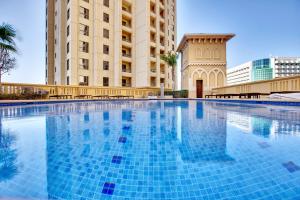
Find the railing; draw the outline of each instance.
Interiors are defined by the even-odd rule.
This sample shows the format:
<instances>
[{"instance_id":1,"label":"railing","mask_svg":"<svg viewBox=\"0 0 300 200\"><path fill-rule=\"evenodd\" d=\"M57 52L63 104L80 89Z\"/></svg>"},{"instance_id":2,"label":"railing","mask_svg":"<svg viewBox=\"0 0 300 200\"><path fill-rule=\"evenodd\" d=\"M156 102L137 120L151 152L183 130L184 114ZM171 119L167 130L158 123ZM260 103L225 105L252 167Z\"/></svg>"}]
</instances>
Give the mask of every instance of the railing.
<instances>
[{"instance_id":1,"label":"railing","mask_svg":"<svg viewBox=\"0 0 300 200\"><path fill-rule=\"evenodd\" d=\"M122 56L125 57L131 58L131 54L122 53Z\"/></svg>"},{"instance_id":2,"label":"railing","mask_svg":"<svg viewBox=\"0 0 300 200\"><path fill-rule=\"evenodd\" d=\"M122 10L130 14L131 14L131 9L123 7L122 6Z\"/></svg>"},{"instance_id":3,"label":"railing","mask_svg":"<svg viewBox=\"0 0 300 200\"><path fill-rule=\"evenodd\" d=\"M123 68L122 67L122 72L127 73L131 73L131 69Z\"/></svg>"},{"instance_id":4,"label":"railing","mask_svg":"<svg viewBox=\"0 0 300 200\"><path fill-rule=\"evenodd\" d=\"M122 41L124 41L130 43L131 43L131 39L123 38L122 37Z\"/></svg>"},{"instance_id":5,"label":"railing","mask_svg":"<svg viewBox=\"0 0 300 200\"><path fill-rule=\"evenodd\" d=\"M146 98L150 94L158 94L160 90L159 88L150 87L148 88L134 88L130 87L126 88L122 87L100 87L78 86L64 86L52 85L32 84L10 83L2 83L0 86L0 95L20 95L24 93L24 91L30 91L35 94L45 94L45 97L48 98L51 96L62 95L70 95L71 98L74 98L79 95L89 95L93 96L106 95L111 96L116 95L133 96L136 98Z\"/></svg>"}]
</instances>

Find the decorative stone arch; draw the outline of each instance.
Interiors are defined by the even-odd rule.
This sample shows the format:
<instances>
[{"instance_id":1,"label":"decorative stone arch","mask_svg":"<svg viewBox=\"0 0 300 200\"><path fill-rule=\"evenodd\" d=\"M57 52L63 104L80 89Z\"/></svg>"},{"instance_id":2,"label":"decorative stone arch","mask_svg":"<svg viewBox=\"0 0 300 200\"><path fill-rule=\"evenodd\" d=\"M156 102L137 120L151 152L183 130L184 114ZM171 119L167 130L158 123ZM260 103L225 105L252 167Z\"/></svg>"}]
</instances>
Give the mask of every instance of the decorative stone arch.
<instances>
[{"instance_id":1,"label":"decorative stone arch","mask_svg":"<svg viewBox=\"0 0 300 200\"><path fill-rule=\"evenodd\" d=\"M214 68L210 70L208 74L210 85L209 83L210 88L212 88L222 86L224 85L225 77L226 77L224 72L220 69L218 68ZM221 73L223 75L218 75ZM221 78L221 81L218 79Z\"/></svg>"},{"instance_id":2,"label":"decorative stone arch","mask_svg":"<svg viewBox=\"0 0 300 200\"><path fill-rule=\"evenodd\" d=\"M206 86L208 85L208 75L207 71L206 71L202 69L195 69L192 73L191 75L192 83L193 86L196 86L196 80L200 80L199 79L203 80L203 85ZM197 76L195 79L195 75L197 74Z\"/></svg>"},{"instance_id":3,"label":"decorative stone arch","mask_svg":"<svg viewBox=\"0 0 300 200\"><path fill-rule=\"evenodd\" d=\"M219 73L218 71L217 78L217 87L221 87L224 86L226 76L225 75L221 70Z\"/></svg>"}]
</instances>

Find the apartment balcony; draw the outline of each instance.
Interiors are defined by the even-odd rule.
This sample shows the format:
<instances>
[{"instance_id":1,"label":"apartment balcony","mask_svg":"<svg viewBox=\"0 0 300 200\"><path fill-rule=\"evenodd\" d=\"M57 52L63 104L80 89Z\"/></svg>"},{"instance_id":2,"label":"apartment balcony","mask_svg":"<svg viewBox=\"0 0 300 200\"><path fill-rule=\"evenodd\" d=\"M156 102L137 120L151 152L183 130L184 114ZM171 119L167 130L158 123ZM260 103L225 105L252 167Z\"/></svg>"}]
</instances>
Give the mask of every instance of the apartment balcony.
<instances>
[{"instance_id":1,"label":"apartment balcony","mask_svg":"<svg viewBox=\"0 0 300 200\"><path fill-rule=\"evenodd\" d=\"M156 13L152 12L150 12L150 16L151 18L155 18L156 20L157 16Z\"/></svg>"},{"instance_id":2,"label":"apartment balcony","mask_svg":"<svg viewBox=\"0 0 300 200\"><path fill-rule=\"evenodd\" d=\"M132 15L131 8L122 7L122 15L123 17L131 19L132 17Z\"/></svg>"},{"instance_id":3,"label":"apartment balcony","mask_svg":"<svg viewBox=\"0 0 300 200\"><path fill-rule=\"evenodd\" d=\"M126 31L127 32L132 33L132 28L131 21L123 20L122 20L122 30Z\"/></svg>"},{"instance_id":4,"label":"apartment balcony","mask_svg":"<svg viewBox=\"0 0 300 200\"><path fill-rule=\"evenodd\" d=\"M164 23L165 22L165 18L160 16L159 19L160 23Z\"/></svg>"},{"instance_id":5,"label":"apartment balcony","mask_svg":"<svg viewBox=\"0 0 300 200\"><path fill-rule=\"evenodd\" d=\"M160 32L166 33L165 32L165 23L164 22L160 22L160 27L159 25Z\"/></svg>"},{"instance_id":6,"label":"apartment balcony","mask_svg":"<svg viewBox=\"0 0 300 200\"><path fill-rule=\"evenodd\" d=\"M152 87L156 87L157 85L156 81L156 77L150 77L150 86Z\"/></svg>"},{"instance_id":7,"label":"apartment balcony","mask_svg":"<svg viewBox=\"0 0 300 200\"><path fill-rule=\"evenodd\" d=\"M132 78L130 77L122 76L122 87L132 87Z\"/></svg>"},{"instance_id":8,"label":"apartment balcony","mask_svg":"<svg viewBox=\"0 0 300 200\"><path fill-rule=\"evenodd\" d=\"M163 37L164 35L165 37L165 32L159 31L159 35Z\"/></svg>"},{"instance_id":9,"label":"apartment balcony","mask_svg":"<svg viewBox=\"0 0 300 200\"><path fill-rule=\"evenodd\" d=\"M126 62L132 62L132 57L131 53L122 53L122 60Z\"/></svg>"},{"instance_id":10,"label":"apartment balcony","mask_svg":"<svg viewBox=\"0 0 300 200\"><path fill-rule=\"evenodd\" d=\"M132 76L132 73L131 75L132 71L131 66L127 65L122 65L122 73L123 73L129 76Z\"/></svg>"},{"instance_id":11,"label":"apartment balcony","mask_svg":"<svg viewBox=\"0 0 300 200\"><path fill-rule=\"evenodd\" d=\"M157 32L156 27L157 26L151 25L150 26L150 31L153 32Z\"/></svg>"},{"instance_id":12,"label":"apartment balcony","mask_svg":"<svg viewBox=\"0 0 300 200\"><path fill-rule=\"evenodd\" d=\"M165 5L161 2L159 4L160 8L164 10L165 9Z\"/></svg>"},{"instance_id":13,"label":"apartment balcony","mask_svg":"<svg viewBox=\"0 0 300 200\"><path fill-rule=\"evenodd\" d=\"M132 58L132 55L129 53L122 53L122 56L128 58Z\"/></svg>"},{"instance_id":14,"label":"apartment balcony","mask_svg":"<svg viewBox=\"0 0 300 200\"><path fill-rule=\"evenodd\" d=\"M155 48L157 46L155 40L151 40L150 38L150 46Z\"/></svg>"},{"instance_id":15,"label":"apartment balcony","mask_svg":"<svg viewBox=\"0 0 300 200\"><path fill-rule=\"evenodd\" d=\"M151 67L150 70L150 72L152 75L156 75L157 71L156 68Z\"/></svg>"},{"instance_id":16,"label":"apartment balcony","mask_svg":"<svg viewBox=\"0 0 300 200\"><path fill-rule=\"evenodd\" d=\"M150 54L150 61L155 62L156 62L157 59L156 54Z\"/></svg>"},{"instance_id":17,"label":"apartment balcony","mask_svg":"<svg viewBox=\"0 0 300 200\"><path fill-rule=\"evenodd\" d=\"M165 51L166 48L164 43L160 43L160 49L161 51Z\"/></svg>"},{"instance_id":18,"label":"apartment balcony","mask_svg":"<svg viewBox=\"0 0 300 200\"><path fill-rule=\"evenodd\" d=\"M122 36L122 44L123 46L130 47L131 49L132 45L132 42L130 38L123 38Z\"/></svg>"}]
</instances>

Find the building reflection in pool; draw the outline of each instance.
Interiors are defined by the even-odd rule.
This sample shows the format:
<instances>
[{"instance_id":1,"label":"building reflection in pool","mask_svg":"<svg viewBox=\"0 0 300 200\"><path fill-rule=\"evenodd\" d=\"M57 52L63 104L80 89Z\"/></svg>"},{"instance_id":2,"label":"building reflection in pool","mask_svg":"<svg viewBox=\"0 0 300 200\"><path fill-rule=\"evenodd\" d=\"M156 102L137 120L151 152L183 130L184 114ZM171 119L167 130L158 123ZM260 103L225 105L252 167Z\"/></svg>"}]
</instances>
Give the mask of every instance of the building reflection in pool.
<instances>
[{"instance_id":1,"label":"building reflection in pool","mask_svg":"<svg viewBox=\"0 0 300 200\"><path fill-rule=\"evenodd\" d=\"M184 104L181 108L181 130L180 149L182 160L188 162L219 162L234 161L228 154L227 156L226 147L226 140L227 136L226 127L226 111L220 110L214 107L214 104L206 103L205 110L204 109L203 102L197 101L192 101L190 102L184 102Z\"/></svg>"}]
</instances>

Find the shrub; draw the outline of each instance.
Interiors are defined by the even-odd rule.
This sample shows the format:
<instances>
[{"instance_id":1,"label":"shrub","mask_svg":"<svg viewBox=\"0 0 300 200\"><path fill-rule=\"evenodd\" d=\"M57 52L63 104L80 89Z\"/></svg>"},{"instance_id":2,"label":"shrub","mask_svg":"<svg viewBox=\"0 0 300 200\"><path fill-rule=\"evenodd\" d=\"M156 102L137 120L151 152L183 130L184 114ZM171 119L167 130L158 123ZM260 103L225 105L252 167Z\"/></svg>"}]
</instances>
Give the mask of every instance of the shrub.
<instances>
[{"instance_id":1,"label":"shrub","mask_svg":"<svg viewBox=\"0 0 300 200\"><path fill-rule=\"evenodd\" d=\"M21 94L0 94L0 100L28 100L45 99L48 95L48 91L41 90L37 92L34 92L32 88L23 88Z\"/></svg>"},{"instance_id":2,"label":"shrub","mask_svg":"<svg viewBox=\"0 0 300 200\"><path fill-rule=\"evenodd\" d=\"M167 96L173 96L175 98L188 98L188 90L182 90L178 91L165 91L164 95Z\"/></svg>"}]
</instances>

